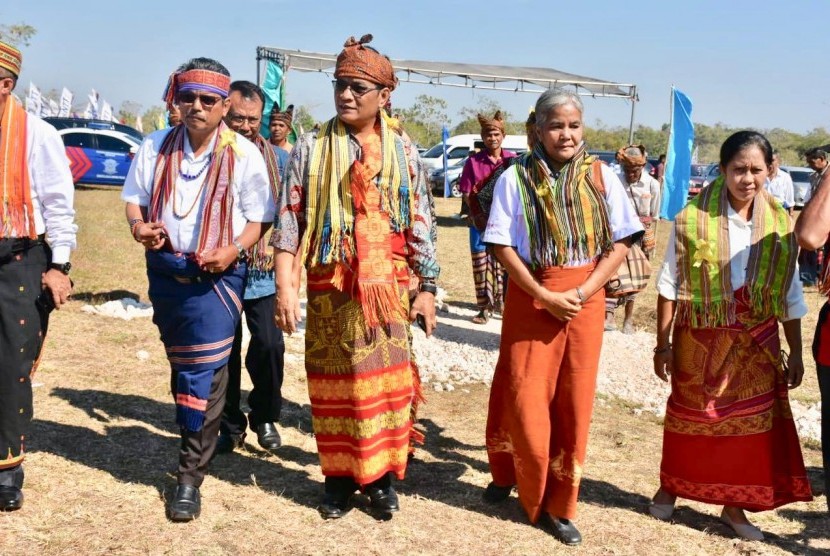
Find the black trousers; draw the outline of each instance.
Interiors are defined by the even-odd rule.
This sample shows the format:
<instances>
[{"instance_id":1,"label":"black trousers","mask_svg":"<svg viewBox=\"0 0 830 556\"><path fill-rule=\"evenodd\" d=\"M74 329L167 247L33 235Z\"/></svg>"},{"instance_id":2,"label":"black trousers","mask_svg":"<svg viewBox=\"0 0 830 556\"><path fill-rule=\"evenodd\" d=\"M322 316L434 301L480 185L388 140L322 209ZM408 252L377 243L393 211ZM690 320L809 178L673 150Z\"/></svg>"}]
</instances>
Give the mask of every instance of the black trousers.
<instances>
[{"instance_id":1,"label":"black trousers","mask_svg":"<svg viewBox=\"0 0 830 556\"><path fill-rule=\"evenodd\" d=\"M828 498L828 508L830 508L830 366L826 366L820 365L816 360L816 367L821 399L821 438L824 478L825 490L825 494ZM830 303L825 303L820 312L818 320L816 332L812 346L814 358L817 358L819 346L821 340L820 333L823 324L830 315Z\"/></svg>"},{"instance_id":2,"label":"black trousers","mask_svg":"<svg viewBox=\"0 0 830 556\"><path fill-rule=\"evenodd\" d=\"M274 318L275 296L271 295L265 297L243 300L243 308L246 322L251 334L250 342L245 359L245 364L254 387L248 397L248 404L251 409L248 419L240 408L242 322L237 328L228 366L228 385L221 426L221 431L226 434L243 435L249 424L252 429L263 423L278 422L282 405L281 387L284 375L284 340L282 331L276 327Z\"/></svg>"},{"instance_id":3,"label":"black trousers","mask_svg":"<svg viewBox=\"0 0 830 556\"><path fill-rule=\"evenodd\" d=\"M798 257L799 273L800 271L799 278L802 282L806 282L811 284L815 284L818 278L819 267L818 262L818 251L809 251L804 249L800 249Z\"/></svg>"},{"instance_id":4,"label":"black trousers","mask_svg":"<svg viewBox=\"0 0 830 556\"><path fill-rule=\"evenodd\" d=\"M178 483L197 487L201 486L209 464L216 447L222 412L224 405L228 379L227 364L215 370L211 384L203 428L199 431L193 432L181 427L181 442L179 456ZM171 373L171 391L175 401L177 384L177 373L174 369Z\"/></svg>"},{"instance_id":5,"label":"black trousers","mask_svg":"<svg viewBox=\"0 0 830 556\"><path fill-rule=\"evenodd\" d=\"M31 376L40 355L47 329L49 312L40 301L41 292L41 276L47 269L51 254L45 244L38 244L21 251L11 246L18 243L12 240L0 240L0 485L22 487L23 475L21 464L23 459L25 438L28 433L33 414Z\"/></svg>"}]
</instances>

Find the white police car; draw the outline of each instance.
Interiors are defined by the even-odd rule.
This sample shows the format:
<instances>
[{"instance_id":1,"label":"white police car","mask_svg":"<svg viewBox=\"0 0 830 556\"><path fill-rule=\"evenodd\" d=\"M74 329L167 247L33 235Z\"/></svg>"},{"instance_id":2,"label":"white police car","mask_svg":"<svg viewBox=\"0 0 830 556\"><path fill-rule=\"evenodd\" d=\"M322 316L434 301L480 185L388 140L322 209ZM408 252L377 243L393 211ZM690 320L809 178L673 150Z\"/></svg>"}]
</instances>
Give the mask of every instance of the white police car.
<instances>
[{"instance_id":1,"label":"white police car","mask_svg":"<svg viewBox=\"0 0 830 556\"><path fill-rule=\"evenodd\" d=\"M140 144L134 136L123 132L110 129L96 129L92 127L78 127L58 130L65 147L74 183L85 185L123 186L132 160Z\"/></svg>"}]
</instances>

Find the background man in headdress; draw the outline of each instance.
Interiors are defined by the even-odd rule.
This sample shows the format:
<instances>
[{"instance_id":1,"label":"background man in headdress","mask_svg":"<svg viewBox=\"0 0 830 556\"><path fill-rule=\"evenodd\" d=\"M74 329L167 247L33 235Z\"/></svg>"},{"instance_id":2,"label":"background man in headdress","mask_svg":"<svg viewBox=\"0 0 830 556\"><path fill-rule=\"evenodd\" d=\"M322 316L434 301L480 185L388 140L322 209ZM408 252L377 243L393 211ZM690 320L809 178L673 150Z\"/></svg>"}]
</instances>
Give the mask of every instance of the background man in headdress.
<instances>
[{"instance_id":1,"label":"background man in headdress","mask_svg":"<svg viewBox=\"0 0 830 556\"><path fill-rule=\"evenodd\" d=\"M462 193L465 205L469 202L469 196L475 185L484 181L508 160L514 158L516 154L501 147L505 133L504 123L501 112L497 111L492 118L478 114L478 120L481 127L481 135L485 148L469 157L465 163L459 182L459 189ZM470 222L469 233L472 262L477 304L480 312L472 319L475 324L486 324L493 312L501 313L503 306L503 271L500 264L481 240L481 232Z\"/></svg>"},{"instance_id":2,"label":"background man in headdress","mask_svg":"<svg viewBox=\"0 0 830 556\"><path fill-rule=\"evenodd\" d=\"M281 111L279 105L275 103L271 111L269 127L271 144L283 151L287 153L291 152L293 145L287 140L292 128L294 105L289 105L285 111Z\"/></svg>"},{"instance_id":3,"label":"background man in headdress","mask_svg":"<svg viewBox=\"0 0 830 556\"><path fill-rule=\"evenodd\" d=\"M308 291L305 362L315 437L325 480L325 495L318 509L324 518L339 518L347 512L352 494L360 487L369 497L373 509L386 514L400 509L392 478L404 479L411 439L421 439L412 426L421 386L409 339L409 323L418 317L429 336L435 325L434 295L439 268L435 251L436 234L432 214L432 199L418 151L397 133L394 123L382 110L397 82L390 60L367 45L371 34L358 41L351 37L337 59L334 86L336 117L325 123L317 133L304 134L295 145L280 200L272 244L277 250L277 323L284 331L293 332L300 318L295 257L307 268ZM419 292L410 307L409 292L410 272L419 279Z\"/></svg>"},{"instance_id":4,"label":"background man in headdress","mask_svg":"<svg viewBox=\"0 0 830 556\"><path fill-rule=\"evenodd\" d=\"M33 414L31 378L35 371L47 330L49 312L67 302L71 289L69 256L76 243L77 227L74 223L74 187L63 145L56 130L36 116L27 113L11 96L21 70L22 56L19 49L0 41L0 185L4 201L0 209L3 224L0 239L0 511L16 510L22 506L24 443Z\"/></svg>"},{"instance_id":5,"label":"background man in headdress","mask_svg":"<svg viewBox=\"0 0 830 556\"><path fill-rule=\"evenodd\" d=\"M236 328L239 324L247 265L244 256L270 226L273 218L273 201L266 164L256 146L227 127L223 120L229 109L230 72L220 63L208 58L195 58L182 65L170 78L164 99L177 104L182 114L182 125L154 132L145 138L133 161L122 192L132 235L146 250L150 298L154 307L153 321L158 327L171 367L171 385L181 437L177 487L167 507L168 518L177 522L197 518L201 509L199 490L216 445L227 385L227 366Z\"/></svg>"},{"instance_id":6,"label":"background man in headdress","mask_svg":"<svg viewBox=\"0 0 830 556\"><path fill-rule=\"evenodd\" d=\"M268 451L281 447L281 438L276 426L282 406L281 387L283 381L284 351L283 333L274 323L275 280L273 266L273 250L262 237L248 252L248 276L244 295L243 308L251 336L244 362L254 387L247 399L251 410L247 418L240 408L242 322L237 327L228 368L228 386L216 453L226 453L243 444L248 425L256 432L259 445ZM259 133L265 96L257 85L248 81L236 81L230 84L230 108L224 120L229 127L256 145L265 159L273 199L278 198L281 176L289 155L264 139Z\"/></svg>"},{"instance_id":7,"label":"background man in headdress","mask_svg":"<svg viewBox=\"0 0 830 556\"><path fill-rule=\"evenodd\" d=\"M638 242L649 260L654 252L656 245L656 225L659 218L660 202L660 183L643 170L647 161L645 146L641 145L630 145L618 150L616 157L620 165L620 169L617 174L646 232ZM629 294L620 298L607 297L606 302L606 317L605 330L616 330L615 313L617 307L624 304L625 310L623 332L627 334L634 334L633 313L636 294Z\"/></svg>"}]
</instances>

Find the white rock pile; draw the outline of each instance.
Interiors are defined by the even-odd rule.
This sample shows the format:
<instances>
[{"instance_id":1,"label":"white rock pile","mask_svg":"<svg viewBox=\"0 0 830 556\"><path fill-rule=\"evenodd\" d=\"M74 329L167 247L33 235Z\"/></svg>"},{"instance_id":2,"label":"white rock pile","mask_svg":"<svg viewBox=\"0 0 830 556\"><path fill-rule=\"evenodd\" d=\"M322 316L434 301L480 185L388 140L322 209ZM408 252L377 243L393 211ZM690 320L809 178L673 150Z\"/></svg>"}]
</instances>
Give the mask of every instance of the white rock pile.
<instances>
[{"instance_id":1,"label":"white rock pile","mask_svg":"<svg viewBox=\"0 0 830 556\"><path fill-rule=\"evenodd\" d=\"M131 298L121 298L123 299L109 301L98 305L84 305L81 309L83 312L126 320L131 320L134 318L143 318L152 317L153 313L152 305L141 303Z\"/></svg>"}]
</instances>

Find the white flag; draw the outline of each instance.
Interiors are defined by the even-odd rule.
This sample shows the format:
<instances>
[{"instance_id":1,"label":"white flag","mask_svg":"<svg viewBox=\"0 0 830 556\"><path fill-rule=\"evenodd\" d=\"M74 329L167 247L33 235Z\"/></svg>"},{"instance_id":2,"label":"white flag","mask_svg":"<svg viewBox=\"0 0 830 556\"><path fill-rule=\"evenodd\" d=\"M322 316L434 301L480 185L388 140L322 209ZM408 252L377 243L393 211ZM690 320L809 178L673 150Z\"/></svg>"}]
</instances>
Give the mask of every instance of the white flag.
<instances>
[{"instance_id":1,"label":"white flag","mask_svg":"<svg viewBox=\"0 0 830 556\"><path fill-rule=\"evenodd\" d=\"M112 108L110 104L105 100L103 100L101 106L100 119L107 121L112 121Z\"/></svg>"},{"instance_id":2,"label":"white flag","mask_svg":"<svg viewBox=\"0 0 830 556\"><path fill-rule=\"evenodd\" d=\"M94 116L92 108L91 103L88 102L83 114L84 119L94 119Z\"/></svg>"},{"instance_id":3,"label":"white flag","mask_svg":"<svg viewBox=\"0 0 830 556\"><path fill-rule=\"evenodd\" d=\"M99 94L93 88L91 92L88 96L90 110L91 108L92 119L95 119L99 117L98 103L99 101Z\"/></svg>"},{"instance_id":4,"label":"white flag","mask_svg":"<svg viewBox=\"0 0 830 556\"><path fill-rule=\"evenodd\" d=\"M141 133L143 134L144 132L142 118L140 114L137 114L136 118L136 122L135 129Z\"/></svg>"},{"instance_id":5,"label":"white flag","mask_svg":"<svg viewBox=\"0 0 830 556\"><path fill-rule=\"evenodd\" d=\"M51 99L49 101L51 116L59 116L60 112L60 108L59 104L55 101Z\"/></svg>"},{"instance_id":6,"label":"white flag","mask_svg":"<svg viewBox=\"0 0 830 556\"><path fill-rule=\"evenodd\" d=\"M73 98L74 95L68 89L64 87L62 90L60 101L59 111L57 115L60 117L69 117L70 115Z\"/></svg>"},{"instance_id":7,"label":"white flag","mask_svg":"<svg viewBox=\"0 0 830 556\"><path fill-rule=\"evenodd\" d=\"M26 108L29 113L40 116L42 108L42 99L40 90L32 83L30 82L29 92L26 101Z\"/></svg>"},{"instance_id":8,"label":"white flag","mask_svg":"<svg viewBox=\"0 0 830 556\"><path fill-rule=\"evenodd\" d=\"M51 100L46 97L41 97L41 111L39 115L41 118L48 117L52 116L51 109Z\"/></svg>"}]
</instances>

